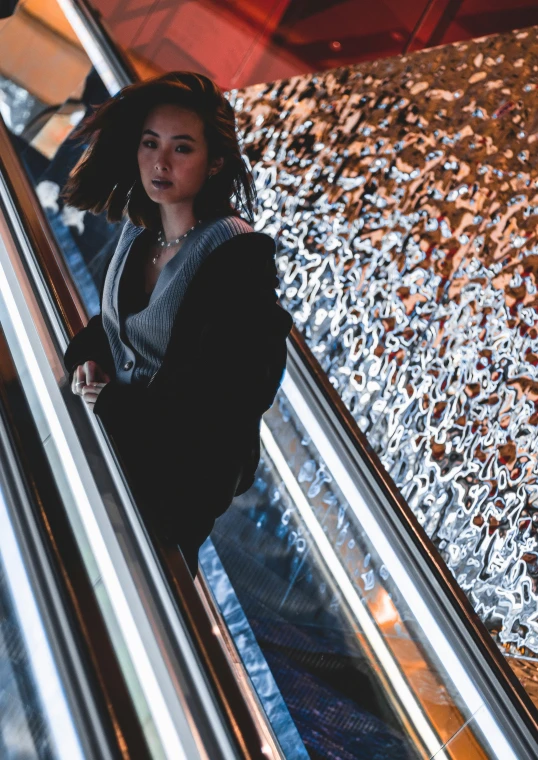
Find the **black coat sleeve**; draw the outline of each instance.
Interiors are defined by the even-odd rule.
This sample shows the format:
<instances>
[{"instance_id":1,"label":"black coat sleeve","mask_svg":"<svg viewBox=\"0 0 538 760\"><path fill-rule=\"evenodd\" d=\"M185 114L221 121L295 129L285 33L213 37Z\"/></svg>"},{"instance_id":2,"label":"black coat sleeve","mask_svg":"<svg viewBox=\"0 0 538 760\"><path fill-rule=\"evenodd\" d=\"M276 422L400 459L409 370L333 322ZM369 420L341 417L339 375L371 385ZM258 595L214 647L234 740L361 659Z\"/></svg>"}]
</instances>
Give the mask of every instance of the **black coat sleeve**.
<instances>
[{"instance_id":1,"label":"black coat sleeve","mask_svg":"<svg viewBox=\"0 0 538 760\"><path fill-rule=\"evenodd\" d=\"M115 377L115 371L113 359L110 349L108 339L102 324L100 313L91 318L85 327L76 334L70 342L64 355L64 365L71 379L75 368L88 360L92 360L99 364L111 377Z\"/></svg>"},{"instance_id":2,"label":"black coat sleeve","mask_svg":"<svg viewBox=\"0 0 538 760\"><path fill-rule=\"evenodd\" d=\"M102 323L101 312L91 318L86 325L71 340L64 354L64 365L69 375L69 381L71 382L73 373L76 367L88 360L94 360L111 378L115 378L115 370L113 357L110 348L108 339ZM131 232L135 226L128 220L123 227L116 246L121 246L125 236ZM103 280L100 293L100 304L102 301L104 282L110 259L103 275Z\"/></svg>"}]
</instances>

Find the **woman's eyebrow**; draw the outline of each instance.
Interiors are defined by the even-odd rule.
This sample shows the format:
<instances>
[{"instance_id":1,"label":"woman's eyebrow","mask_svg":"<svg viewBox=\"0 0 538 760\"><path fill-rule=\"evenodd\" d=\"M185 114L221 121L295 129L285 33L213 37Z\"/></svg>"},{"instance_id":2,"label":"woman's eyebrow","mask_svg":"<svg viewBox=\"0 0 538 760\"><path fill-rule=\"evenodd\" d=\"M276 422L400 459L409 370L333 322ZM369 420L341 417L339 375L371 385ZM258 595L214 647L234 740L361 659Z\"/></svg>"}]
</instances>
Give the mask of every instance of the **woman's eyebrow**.
<instances>
[{"instance_id":1,"label":"woman's eyebrow","mask_svg":"<svg viewBox=\"0 0 538 760\"><path fill-rule=\"evenodd\" d=\"M180 134L178 135L172 136L171 139L182 139L189 140L193 142L196 142L195 138L188 134ZM160 135L152 130L151 129L147 129L145 130L144 130L143 134L149 134L156 137L160 137Z\"/></svg>"}]
</instances>

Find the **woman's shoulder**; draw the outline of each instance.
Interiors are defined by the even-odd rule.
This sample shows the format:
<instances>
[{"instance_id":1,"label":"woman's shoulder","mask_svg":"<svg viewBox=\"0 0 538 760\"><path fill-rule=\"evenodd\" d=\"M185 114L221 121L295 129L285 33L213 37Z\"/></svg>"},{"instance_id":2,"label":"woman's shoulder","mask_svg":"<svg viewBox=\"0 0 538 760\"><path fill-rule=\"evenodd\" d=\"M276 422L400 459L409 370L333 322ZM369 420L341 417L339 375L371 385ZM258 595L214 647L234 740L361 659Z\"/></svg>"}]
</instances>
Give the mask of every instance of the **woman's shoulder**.
<instances>
[{"instance_id":1,"label":"woman's shoulder","mask_svg":"<svg viewBox=\"0 0 538 760\"><path fill-rule=\"evenodd\" d=\"M206 258L211 259L215 264L224 260L230 262L233 257L239 259L248 255L253 265L255 259L268 257L273 258L275 254L275 244L273 238L262 232L256 231L251 223L238 215L229 215L212 219L204 225L200 242L206 251Z\"/></svg>"},{"instance_id":2,"label":"woman's shoulder","mask_svg":"<svg viewBox=\"0 0 538 760\"><path fill-rule=\"evenodd\" d=\"M135 225L129 218L127 218L121 230L116 249L116 251L122 251L129 247L130 243L138 236L145 231L145 227Z\"/></svg>"},{"instance_id":3,"label":"woman's shoulder","mask_svg":"<svg viewBox=\"0 0 538 760\"><path fill-rule=\"evenodd\" d=\"M214 236L223 241L241 234L249 233L254 231L252 225L245 219L238 215L229 214L211 218L204 223L204 232Z\"/></svg>"},{"instance_id":4,"label":"woman's shoulder","mask_svg":"<svg viewBox=\"0 0 538 760\"><path fill-rule=\"evenodd\" d=\"M232 239L245 245L245 246L252 245L253 241L262 241L274 249L275 245L272 237L266 233L255 229L252 223L240 216L231 215L217 217L211 220L207 223L207 228L217 241L222 243Z\"/></svg>"},{"instance_id":5,"label":"woman's shoulder","mask_svg":"<svg viewBox=\"0 0 538 760\"><path fill-rule=\"evenodd\" d=\"M272 285L276 273L275 250L275 243L272 237L262 232L254 230L252 226L240 219L241 231L228 237L223 238L218 244L214 238L211 252L206 255L198 278L200 282L218 284L219 289L227 290L228 283L233 283L235 287L242 287L241 283L248 282L250 288L255 281L264 281L270 277ZM238 217L228 217L229 223L237 224ZM217 229L223 232L222 219L217 224ZM223 222L225 231L227 222Z\"/></svg>"}]
</instances>

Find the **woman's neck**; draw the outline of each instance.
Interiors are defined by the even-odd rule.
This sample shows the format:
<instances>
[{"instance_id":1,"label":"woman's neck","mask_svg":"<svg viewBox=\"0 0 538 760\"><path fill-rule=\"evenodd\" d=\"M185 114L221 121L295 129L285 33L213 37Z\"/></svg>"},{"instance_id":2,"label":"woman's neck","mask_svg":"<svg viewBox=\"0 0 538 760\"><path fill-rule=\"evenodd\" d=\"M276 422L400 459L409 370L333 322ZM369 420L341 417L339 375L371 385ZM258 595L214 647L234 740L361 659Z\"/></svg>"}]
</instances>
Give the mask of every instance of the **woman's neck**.
<instances>
[{"instance_id":1,"label":"woman's neck","mask_svg":"<svg viewBox=\"0 0 538 760\"><path fill-rule=\"evenodd\" d=\"M162 227L165 239L169 241L179 237L185 233L196 224L197 220L194 215L192 205L186 206L173 206L175 207L161 205L160 210Z\"/></svg>"}]
</instances>

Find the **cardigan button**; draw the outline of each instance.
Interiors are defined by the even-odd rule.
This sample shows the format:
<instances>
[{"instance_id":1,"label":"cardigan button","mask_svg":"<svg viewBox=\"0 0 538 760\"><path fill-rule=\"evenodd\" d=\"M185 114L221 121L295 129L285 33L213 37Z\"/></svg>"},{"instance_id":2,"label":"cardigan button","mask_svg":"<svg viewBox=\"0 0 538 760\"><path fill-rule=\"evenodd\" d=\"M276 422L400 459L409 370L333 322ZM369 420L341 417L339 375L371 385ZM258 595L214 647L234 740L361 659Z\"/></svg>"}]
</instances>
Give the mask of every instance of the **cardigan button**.
<instances>
[{"instance_id":1,"label":"cardigan button","mask_svg":"<svg viewBox=\"0 0 538 760\"><path fill-rule=\"evenodd\" d=\"M124 370L130 370L133 366L134 363L131 359L124 364Z\"/></svg>"}]
</instances>

